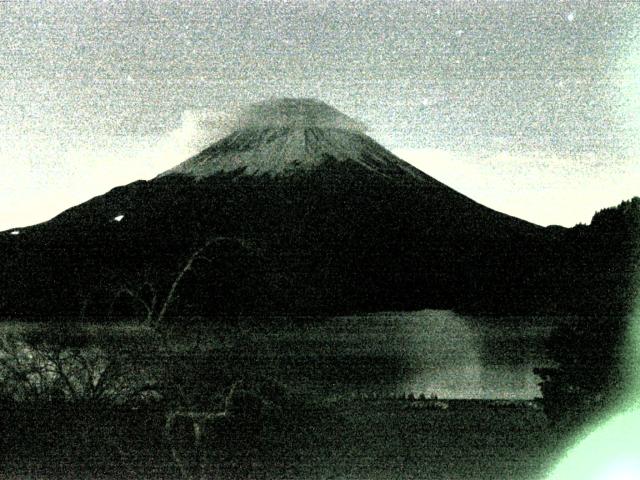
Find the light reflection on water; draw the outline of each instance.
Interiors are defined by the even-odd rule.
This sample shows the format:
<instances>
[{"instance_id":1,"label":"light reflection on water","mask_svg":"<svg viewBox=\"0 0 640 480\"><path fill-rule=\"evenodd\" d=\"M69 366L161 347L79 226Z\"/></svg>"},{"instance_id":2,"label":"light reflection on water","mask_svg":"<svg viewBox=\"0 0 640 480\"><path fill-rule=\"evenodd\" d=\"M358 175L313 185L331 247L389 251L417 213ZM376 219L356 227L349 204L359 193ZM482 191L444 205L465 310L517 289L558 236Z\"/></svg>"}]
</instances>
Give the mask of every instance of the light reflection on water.
<instances>
[{"instance_id":1,"label":"light reflection on water","mask_svg":"<svg viewBox=\"0 0 640 480\"><path fill-rule=\"evenodd\" d=\"M283 326L274 326L252 333L252 342L265 345L262 354L290 356L300 359L302 374L313 377L312 369L321 370L323 364L338 360L337 364L346 368L357 363L367 378L357 378L357 384L348 384L355 376L341 376L338 366L330 372L323 372L323 379L315 379L320 388L335 384L340 391L340 385L362 390L369 388L394 393L435 394L442 398L478 398L531 399L539 396L538 377L533 374L534 367L549 366L543 343L560 319L540 317L486 318L461 316L450 311L425 310L416 312L388 312L349 316L302 322L291 319Z\"/></svg>"},{"instance_id":2,"label":"light reflection on water","mask_svg":"<svg viewBox=\"0 0 640 480\"><path fill-rule=\"evenodd\" d=\"M430 310L403 314L398 331L411 345L408 354L419 365L411 378L406 379L402 388L406 391L433 393L442 398L527 399L539 397L538 377L533 374L533 368L549 365L544 348L544 341L551 331L554 319L528 318L493 319L461 316L449 311L436 311Z\"/></svg>"}]
</instances>

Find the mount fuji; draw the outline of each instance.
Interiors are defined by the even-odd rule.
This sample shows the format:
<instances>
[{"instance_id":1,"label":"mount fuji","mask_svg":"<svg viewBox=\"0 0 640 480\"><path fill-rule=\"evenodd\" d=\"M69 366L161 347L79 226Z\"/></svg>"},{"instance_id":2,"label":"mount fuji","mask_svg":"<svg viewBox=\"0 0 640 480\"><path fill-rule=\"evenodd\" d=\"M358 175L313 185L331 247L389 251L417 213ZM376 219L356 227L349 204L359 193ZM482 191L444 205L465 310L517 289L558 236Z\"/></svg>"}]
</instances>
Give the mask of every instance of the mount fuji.
<instances>
[{"instance_id":1,"label":"mount fuji","mask_svg":"<svg viewBox=\"0 0 640 480\"><path fill-rule=\"evenodd\" d=\"M594 307L593 301L583 299L589 294L588 279L594 269L609 268L611 286L621 286L628 278L611 267L620 259L593 250L594 238L604 238L593 228L544 228L484 207L401 160L365 134L361 124L320 101L304 99L280 99L249 106L236 118L231 134L152 180L130 183L70 209L43 224L0 233L0 254L3 261L0 292L0 316L17 318L72 317L137 316L141 302L150 305L171 289L191 254L206 246L208 250L181 281L169 314L175 317L302 314L315 315L398 309L443 308L492 313L553 312ZM114 301L123 287L135 290L146 302Z\"/></svg>"},{"instance_id":2,"label":"mount fuji","mask_svg":"<svg viewBox=\"0 0 640 480\"><path fill-rule=\"evenodd\" d=\"M357 122L324 103L308 99L283 99L250 106L238 117L236 131L193 157L161 175L182 174L197 177L204 177L223 172L242 170L244 174L290 175L320 167L329 158L339 162L351 162L379 175L394 176L406 174L416 177L427 178L423 173L396 157L364 134L364 127Z\"/></svg>"}]
</instances>

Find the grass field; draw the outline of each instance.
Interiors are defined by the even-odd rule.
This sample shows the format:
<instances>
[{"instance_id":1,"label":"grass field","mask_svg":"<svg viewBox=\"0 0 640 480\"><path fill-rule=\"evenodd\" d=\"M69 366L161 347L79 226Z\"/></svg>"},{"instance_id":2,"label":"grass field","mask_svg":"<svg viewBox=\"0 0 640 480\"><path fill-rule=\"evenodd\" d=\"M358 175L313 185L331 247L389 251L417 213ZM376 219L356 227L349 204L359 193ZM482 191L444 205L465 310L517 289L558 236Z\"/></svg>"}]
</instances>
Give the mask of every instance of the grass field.
<instances>
[{"instance_id":1,"label":"grass field","mask_svg":"<svg viewBox=\"0 0 640 480\"><path fill-rule=\"evenodd\" d=\"M415 409L405 400L339 400L328 402L302 405L294 412L267 427L260 443L224 463L206 462L207 478L322 479L489 479L518 480L541 478L554 461L560 442L540 410L528 407L500 407L486 401L450 401L448 410ZM162 411L122 412L98 418L76 412L50 412L60 418L42 418L33 425L34 418L22 417L23 425L13 420L10 445L3 445L3 478L183 478L173 463L162 430L164 419ZM90 422L92 427L82 440L75 431L84 422ZM6 429L8 419L5 411L3 423Z\"/></svg>"},{"instance_id":2,"label":"grass field","mask_svg":"<svg viewBox=\"0 0 640 480\"><path fill-rule=\"evenodd\" d=\"M516 479L539 478L553 454L553 435L540 412L524 408L498 409L487 402L453 401L447 411L408 408L404 402L371 402L335 403L333 407L317 411L303 431L294 432L294 447L280 457L282 465L268 461L265 466L270 478L313 478L388 479L392 478L441 479Z\"/></svg>"}]
</instances>

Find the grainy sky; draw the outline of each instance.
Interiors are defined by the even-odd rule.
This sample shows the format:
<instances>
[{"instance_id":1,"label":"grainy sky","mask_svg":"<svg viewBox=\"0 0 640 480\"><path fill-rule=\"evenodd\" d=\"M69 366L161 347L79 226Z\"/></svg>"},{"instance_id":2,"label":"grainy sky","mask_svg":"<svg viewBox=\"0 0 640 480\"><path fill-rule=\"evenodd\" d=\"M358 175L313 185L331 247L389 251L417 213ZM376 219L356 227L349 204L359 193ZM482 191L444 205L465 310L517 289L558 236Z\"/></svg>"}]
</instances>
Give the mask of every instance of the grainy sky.
<instances>
[{"instance_id":1,"label":"grainy sky","mask_svg":"<svg viewBox=\"0 0 640 480\"><path fill-rule=\"evenodd\" d=\"M372 137L428 173L486 205L543 225L588 222L594 211L640 193L640 2L606 1L515 1L505 2L331 1L56 1L0 0L0 230L42 221L109 188L141 178L149 178L183 160L219 136L226 114L244 104L280 96L316 97L366 124Z\"/></svg>"}]
</instances>

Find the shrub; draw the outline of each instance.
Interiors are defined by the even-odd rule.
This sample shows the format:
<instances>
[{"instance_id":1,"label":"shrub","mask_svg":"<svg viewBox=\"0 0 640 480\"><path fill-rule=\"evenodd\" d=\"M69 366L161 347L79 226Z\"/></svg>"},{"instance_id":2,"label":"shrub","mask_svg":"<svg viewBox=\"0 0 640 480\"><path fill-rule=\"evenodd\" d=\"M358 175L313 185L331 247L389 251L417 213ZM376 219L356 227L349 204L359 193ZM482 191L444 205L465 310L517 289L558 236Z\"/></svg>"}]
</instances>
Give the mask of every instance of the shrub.
<instances>
[{"instance_id":1,"label":"shrub","mask_svg":"<svg viewBox=\"0 0 640 480\"><path fill-rule=\"evenodd\" d=\"M556 424L569 427L580 424L601 413L607 405L619 399L624 384L622 376L622 346L624 337L625 323L621 318L606 318L604 319L585 319L580 323L568 323L556 329L547 342L547 350L550 357L556 363L555 367L534 369L534 373L542 379L540 385L543 398L543 409L548 418Z\"/></svg>"},{"instance_id":2,"label":"shrub","mask_svg":"<svg viewBox=\"0 0 640 480\"><path fill-rule=\"evenodd\" d=\"M0 394L6 401L23 402L59 402L124 404L159 396L158 387L149 361L149 341L140 346L133 342L127 342L124 336L116 341L99 340L82 326L69 324L57 324L31 328L21 333L11 332L0 336Z\"/></svg>"}]
</instances>

